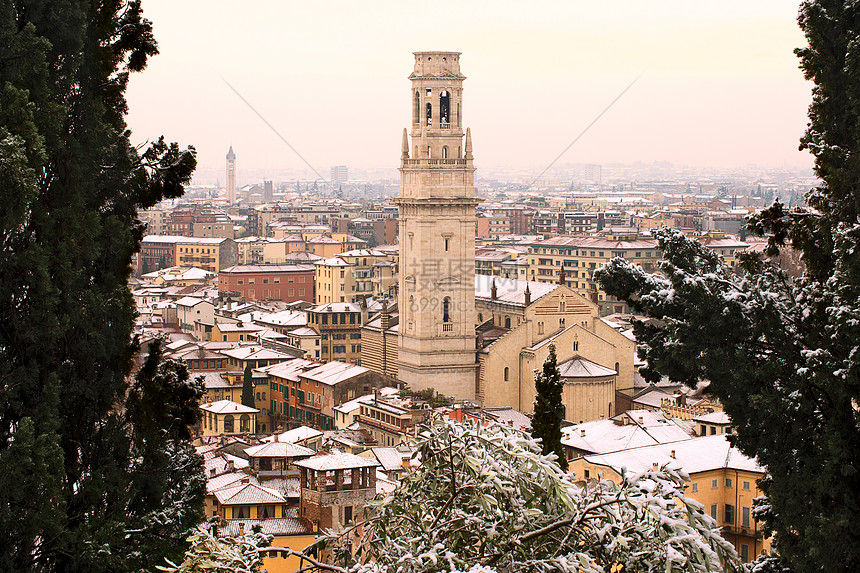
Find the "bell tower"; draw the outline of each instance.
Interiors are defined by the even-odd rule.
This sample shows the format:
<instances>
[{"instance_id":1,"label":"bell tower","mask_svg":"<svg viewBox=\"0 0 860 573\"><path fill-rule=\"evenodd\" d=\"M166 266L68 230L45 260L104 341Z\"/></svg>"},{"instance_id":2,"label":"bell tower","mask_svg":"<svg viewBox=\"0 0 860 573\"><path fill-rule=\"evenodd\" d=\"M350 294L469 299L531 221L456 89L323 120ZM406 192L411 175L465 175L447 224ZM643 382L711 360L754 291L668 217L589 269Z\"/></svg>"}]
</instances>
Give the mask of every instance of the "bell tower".
<instances>
[{"instance_id":1,"label":"bell tower","mask_svg":"<svg viewBox=\"0 0 860 573\"><path fill-rule=\"evenodd\" d=\"M226 156L226 197L229 205L233 205L236 201L236 157L231 145Z\"/></svg>"},{"instance_id":2,"label":"bell tower","mask_svg":"<svg viewBox=\"0 0 860 573\"><path fill-rule=\"evenodd\" d=\"M404 128L401 155L401 181L399 195L394 201L399 207L400 278L399 291L399 378L414 390L432 388L448 396L474 399L477 375L475 325L475 208L479 203L474 191L474 170L470 130L462 128L462 86L465 76L460 73L459 52L416 52L410 94L412 113L411 134Z\"/></svg>"}]
</instances>

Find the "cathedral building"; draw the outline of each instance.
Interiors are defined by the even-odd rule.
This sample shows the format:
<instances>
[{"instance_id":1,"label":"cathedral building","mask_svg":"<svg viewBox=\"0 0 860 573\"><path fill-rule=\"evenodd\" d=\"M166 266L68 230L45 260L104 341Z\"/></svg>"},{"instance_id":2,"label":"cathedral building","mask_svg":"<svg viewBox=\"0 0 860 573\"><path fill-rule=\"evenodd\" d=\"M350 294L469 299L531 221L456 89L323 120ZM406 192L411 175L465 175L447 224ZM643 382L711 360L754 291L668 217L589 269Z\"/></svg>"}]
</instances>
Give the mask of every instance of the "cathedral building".
<instances>
[{"instance_id":1,"label":"cathedral building","mask_svg":"<svg viewBox=\"0 0 860 573\"><path fill-rule=\"evenodd\" d=\"M599 317L598 307L565 284L542 283L475 274L476 197L474 187L474 169L470 131L462 126L463 81L457 52L416 52L411 82L412 116L411 132L403 130L400 195L394 200L400 211L400 274L397 306L362 319L362 365L417 390L431 388L447 396L476 401L488 407L508 407L531 413L535 399L534 370L540 367L554 344L565 386L563 396L566 419L577 422L609 417L616 413L616 392L633 393L635 343Z\"/></svg>"}]
</instances>

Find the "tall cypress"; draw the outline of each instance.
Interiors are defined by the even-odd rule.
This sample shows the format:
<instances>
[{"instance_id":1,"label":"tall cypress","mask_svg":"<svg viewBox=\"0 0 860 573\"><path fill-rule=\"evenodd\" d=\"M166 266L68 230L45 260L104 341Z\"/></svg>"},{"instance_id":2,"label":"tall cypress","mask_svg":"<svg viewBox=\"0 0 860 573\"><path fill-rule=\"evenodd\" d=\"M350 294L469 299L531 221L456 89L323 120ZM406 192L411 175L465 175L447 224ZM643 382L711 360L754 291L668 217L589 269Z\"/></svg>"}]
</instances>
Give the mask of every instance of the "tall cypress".
<instances>
[{"instance_id":1,"label":"tall cypress","mask_svg":"<svg viewBox=\"0 0 860 573\"><path fill-rule=\"evenodd\" d=\"M255 404L254 389L252 376L252 372L250 364L246 364L243 375L243 385L241 399L242 405L254 408Z\"/></svg>"},{"instance_id":2,"label":"tall cypress","mask_svg":"<svg viewBox=\"0 0 860 573\"><path fill-rule=\"evenodd\" d=\"M549 353L542 366L541 371L536 373L535 380L536 395L531 425L532 437L541 439L543 454L555 453L557 457L557 462L562 469L567 471L568 465L564 448L561 442L561 423L564 418L562 399L563 385L558 367L555 346L550 344Z\"/></svg>"},{"instance_id":3,"label":"tall cypress","mask_svg":"<svg viewBox=\"0 0 860 573\"><path fill-rule=\"evenodd\" d=\"M139 1L23 0L0 5L0 220L0 444L0 568L8 570L117 571L146 567L145 562L166 549L153 547L144 533L149 524L169 516L161 510L178 499L194 501L183 487L157 495L151 489L152 462L161 470L186 459L189 468L200 467L178 441L162 444L163 464L138 447L168 430L160 427L143 436L125 402L132 394L142 401L172 403L189 385L160 386L158 394L130 391L128 379L136 349L132 336L134 305L127 286L132 255L138 248L144 229L136 213L166 197L179 197L195 166L194 151L158 139L140 153L131 143L125 120L128 74L141 71L157 49L150 22L143 18ZM171 519L170 527L181 529L189 519Z\"/></svg>"}]
</instances>

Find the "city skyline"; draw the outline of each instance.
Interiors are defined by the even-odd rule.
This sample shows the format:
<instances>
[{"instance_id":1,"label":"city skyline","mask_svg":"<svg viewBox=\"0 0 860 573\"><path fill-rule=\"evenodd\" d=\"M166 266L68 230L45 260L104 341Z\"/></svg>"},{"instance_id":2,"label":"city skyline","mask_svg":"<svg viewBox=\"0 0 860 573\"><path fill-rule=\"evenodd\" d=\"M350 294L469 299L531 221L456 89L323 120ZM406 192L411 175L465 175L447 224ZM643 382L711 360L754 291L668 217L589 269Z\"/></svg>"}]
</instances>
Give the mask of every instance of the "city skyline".
<instances>
[{"instance_id":1,"label":"city skyline","mask_svg":"<svg viewBox=\"0 0 860 573\"><path fill-rule=\"evenodd\" d=\"M161 54L152 60L146 73L132 77L129 93L129 122L136 144L162 135L197 148L200 170L223 170L225 153L231 144L240 160L238 169L263 173L307 169L301 159L232 91L231 86L325 178L333 164L359 169L396 168L401 130L410 123L410 110L404 98L412 52L434 49L461 51L467 77L464 95L469 110L464 119L474 133L476 165L480 169L517 168L542 170L633 81L633 85L559 160L559 164L667 161L704 168L727 168L754 163L767 167L810 167L811 158L796 149L805 125L811 85L803 79L792 50L805 42L796 22L796 2L727 3L693 7L681 2L619 3L612 7L545 2L527 10L516 3L439 3L433 13L394 3L370 10L346 3L284 7L275 3L255 4L256 10L243 12L224 2L185 2L178 4L155 1L144 4L145 16L153 20Z\"/></svg>"}]
</instances>

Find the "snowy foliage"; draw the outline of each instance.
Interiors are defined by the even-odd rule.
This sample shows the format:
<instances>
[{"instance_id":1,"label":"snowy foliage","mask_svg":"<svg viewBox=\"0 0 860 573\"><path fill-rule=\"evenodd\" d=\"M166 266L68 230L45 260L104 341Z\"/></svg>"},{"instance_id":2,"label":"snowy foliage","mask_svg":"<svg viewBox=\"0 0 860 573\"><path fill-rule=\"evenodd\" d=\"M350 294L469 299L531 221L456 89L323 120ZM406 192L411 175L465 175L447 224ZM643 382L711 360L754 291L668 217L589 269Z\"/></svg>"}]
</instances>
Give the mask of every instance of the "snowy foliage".
<instances>
[{"instance_id":1,"label":"snowy foliage","mask_svg":"<svg viewBox=\"0 0 860 573\"><path fill-rule=\"evenodd\" d=\"M796 281L766 261L748 258L740 275L715 254L678 231L663 229L656 234L665 259L659 266L663 276L648 274L634 264L617 258L594 274L608 293L624 299L660 322L637 325L636 334L650 368L694 388L702 379L709 380L708 392L720 399L738 431L733 439L745 454L757 458L772 474L760 484L768 499L759 501L754 513L769 531L777 532L776 545L784 552L801 550L807 559L833 559L832 563L851 563L854 544L846 537L858 495L844 487L845 476L857 476L859 438L855 405L860 397L860 357L857 344L860 339L860 300L857 277L849 276L856 264L837 255L831 275L823 282L808 274ZM836 246L847 253L860 239L857 226L842 226L832 233Z\"/></svg>"},{"instance_id":2,"label":"snowy foliage","mask_svg":"<svg viewBox=\"0 0 860 573\"><path fill-rule=\"evenodd\" d=\"M172 573L255 573L259 571L262 564L261 549L271 544L272 536L260 533L252 533L242 536L218 538L201 526L195 533L188 538L190 546L186 551L184 560L178 564L168 561L168 566L158 566L157 570Z\"/></svg>"},{"instance_id":3,"label":"snowy foliage","mask_svg":"<svg viewBox=\"0 0 860 573\"><path fill-rule=\"evenodd\" d=\"M469 422L463 424L434 417L415 443L422 465L406 476L395 491L374 502L359 525L341 532L330 532L317 543L333 559L335 570L356 573L466 572L471 573L559 572L674 571L718 572L742 570L736 555L700 504L683 496L684 476L667 470L625 476L619 487L608 481L583 486L573 483L554 461L554 455L543 456L538 442L515 430L499 425L483 426Z\"/></svg>"}]
</instances>

